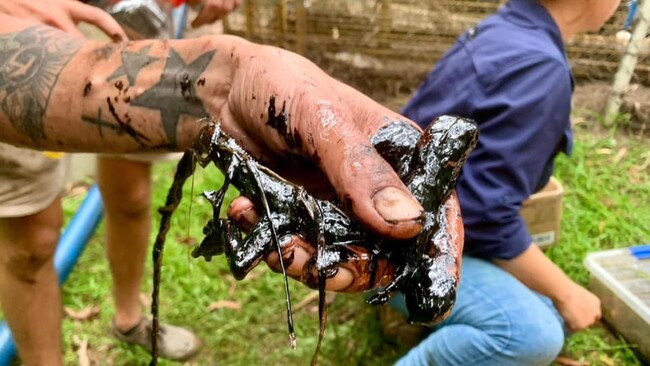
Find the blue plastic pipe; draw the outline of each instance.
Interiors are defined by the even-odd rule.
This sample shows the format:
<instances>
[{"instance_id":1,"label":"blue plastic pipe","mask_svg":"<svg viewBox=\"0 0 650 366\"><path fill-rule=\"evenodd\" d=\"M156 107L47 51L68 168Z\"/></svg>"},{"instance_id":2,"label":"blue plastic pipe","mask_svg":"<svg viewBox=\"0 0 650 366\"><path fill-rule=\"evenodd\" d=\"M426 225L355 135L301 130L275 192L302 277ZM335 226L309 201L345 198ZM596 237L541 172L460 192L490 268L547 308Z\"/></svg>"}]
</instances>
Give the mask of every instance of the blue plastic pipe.
<instances>
[{"instance_id":1,"label":"blue plastic pipe","mask_svg":"<svg viewBox=\"0 0 650 366\"><path fill-rule=\"evenodd\" d=\"M54 258L54 264L57 274L59 283L63 284L80 256L102 217L103 209L103 205L99 190L95 184L90 189L86 197L66 228L58 243ZM5 321L0 324L0 366L8 366L15 356L16 351L11 332Z\"/></svg>"}]
</instances>

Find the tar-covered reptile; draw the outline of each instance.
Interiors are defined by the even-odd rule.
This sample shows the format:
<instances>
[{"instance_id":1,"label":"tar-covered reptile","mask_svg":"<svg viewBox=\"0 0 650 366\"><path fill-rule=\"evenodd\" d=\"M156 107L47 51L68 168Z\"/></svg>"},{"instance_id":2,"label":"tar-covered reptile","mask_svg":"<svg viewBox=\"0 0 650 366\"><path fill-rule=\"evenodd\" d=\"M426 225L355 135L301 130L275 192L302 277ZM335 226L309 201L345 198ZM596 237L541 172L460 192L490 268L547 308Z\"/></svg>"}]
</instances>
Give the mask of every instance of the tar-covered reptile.
<instances>
[{"instance_id":1,"label":"tar-covered reptile","mask_svg":"<svg viewBox=\"0 0 650 366\"><path fill-rule=\"evenodd\" d=\"M422 232L413 239L399 241L383 239L366 230L335 202L317 199L301 187L288 182L250 157L236 142L222 131L218 123L207 123L193 149L185 153L179 164L166 204L160 211L162 215L160 230L154 246L154 285L152 308L154 318L152 364L156 364L158 324L158 296L163 245L172 213L181 201L183 183L193 174L196 162L205 167L211 162L224 173L224 185L217 190L202 193L213 205L214 216L204 228L205 239L191 252L194 257L202 256L209 261L213 256L225 254L234 277L241 280L267 255L276 250L283 271L292 259L283 245L285 236L297 235L316 246L316 255L304 266L302 282L319 289L320 338L312 363L316 363L316 358L325 327L326 313L324 297L326 279L335 275L341 267L353 272L355 280L344 292L375 290L375 294L367 301L372 304L384 304L396 290L404 295L409 313L409 322L431 323L441 320L448 314L454 304L459 277L459 256L453 236L449 231L446 201L467 157L477 142L478 129L472 121L457 117L444 116L434 120L423 133L404 121L390 123L379 130L370 141L383 158L388 161L424 209ZM262 212L259 222L244 237L234 222L219 216L227 188L232 184ZM285 274L285 289L291 344L295 344L290 298Z\"/></svg>"}]
</instances>

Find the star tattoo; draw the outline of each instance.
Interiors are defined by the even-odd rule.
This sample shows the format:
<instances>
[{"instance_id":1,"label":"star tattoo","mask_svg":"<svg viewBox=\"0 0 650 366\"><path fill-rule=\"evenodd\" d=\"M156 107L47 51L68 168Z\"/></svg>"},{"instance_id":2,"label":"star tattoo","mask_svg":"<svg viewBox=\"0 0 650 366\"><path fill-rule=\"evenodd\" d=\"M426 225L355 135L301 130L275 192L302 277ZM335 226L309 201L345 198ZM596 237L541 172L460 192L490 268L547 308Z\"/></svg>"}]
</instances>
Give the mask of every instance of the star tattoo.
<instances>
[{"instance_id":1,"label":"star tattoo","mask_svg":"<svg viewBox=\"0 0 650 366\"><path fill-rule=\"evenodd\" d=\"M211 61L216 51L214 50L203 53L188 65L175 50L171 49L160 79L157 83L143 93L132 99L131 105L160 110L161 120L170 146L176 146L177 138L177 128L181 115L187 115L200 118L208 116L202 101L197 97L195 88L197 81Z\"/></svg>"},{"instance_id":2,"label":"star tattoo","mask_svg":"<svg viewBox=\"0 0 650 366\"><path fill-rule=\"evenodd\" d=\"M116 45L114 44L109 44L97 49L96 49L92 51L93 55L98 59L103 60L108 60L113 54L117 49Z\"/></svg>"},{"instance_id":3,"label":"star tattoo","mask_svg":"<svg viewBox=\"0 0 650 366\"><path fill-rule=\"evenodd\" d=\"M107 80L109 81L126 75L130 86L134 85L138 74L140 70L153 62L158 60L159 58L155 57L151 57L147 55L151 46L149 45L136 52L124 51L121 53L122 65L109 76Z\"/></svg>"}]
</instances>

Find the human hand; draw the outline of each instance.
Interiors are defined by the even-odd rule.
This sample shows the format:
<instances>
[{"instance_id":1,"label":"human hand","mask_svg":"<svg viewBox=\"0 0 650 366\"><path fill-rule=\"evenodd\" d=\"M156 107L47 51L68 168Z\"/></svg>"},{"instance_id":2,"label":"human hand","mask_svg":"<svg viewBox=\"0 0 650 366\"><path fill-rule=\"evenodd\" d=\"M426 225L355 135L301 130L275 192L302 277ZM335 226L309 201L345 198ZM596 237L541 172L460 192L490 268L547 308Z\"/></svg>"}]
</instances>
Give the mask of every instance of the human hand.
<instances>
[{"instance_id":1,"label":"human hand","mask_svg":"<svg viewBox=\"0 0 650 366\"><path fill-rule=\"evenodd\" d=\"M191 5L198 5L200 8L199 13L195 19L191 23L192 27L198 27L202 25L212 23L238 8L241 4L242 0L190 0L187 2Z\"/></svg>"},{"instance_id":2,"label":"human hand","mask_svg":"<svg viewBox=\"0 0 650 366\"><path fill-rule=\"evenodd\" d=\"M601 303L599 298L583 287L577 284L572 282L570 286L566 290L562 296L558 297L555 301L555 305L562 316L568 329L572 332L577 332L587 328L595 324L601 317Z\"/></svg>"},{"instance_id":3,"label":"human hand","mask_svg":"<svg viewBox=\"0 0 650 366\"><path fill-rule=\"evenodd\" d=\"M210 106L210 110L217 110L223 129L254 156L286 178L303 178L321 183L318 188L303 179L293 179L310 190L324 190L324 185L331 184L339 199L366 227L378 234L397 239L411 238L420 232L422 208L391 167L372 146L370 139L383 125L404 118L375 102L352 88L333 79L312 63L299 55L276 48L250 44L249 53L231 53L235 67L225 105ZM205 91L213 95L224 91ZM213 98L216 104L224 98Z\"/></svg>"},{"instance_id":4,"label":"human hand","mask_svg":"<svg viewBox=\"0 0 650 366\"><path fill-rule=\"evenodd\" d=\"M77 29L76 24L80 22L86 22L96 26L104 32L115 41L123 41L128 39L127 35L117 22L107 13L98 8L84 4L80 2L71 0L60 0L56 1L48 0L2 0L0 3L0 12L17 18L28 19L57 28L81 38L85 36Z\"/></svg>"},{"instance_id":5,"label":"human hand","mask_svg":"<svg viewBox=\"0 0 650 366\"><path fill-rule=\"evenodd\" d=\"M221 90L204 90L210 95L221 95L227 92L227 97L211 98L217 105L208 106L209 110L219 111L216 116L221 122L221 127L253 156L285 178L303 186L311 193L321 198L336 197L367 229L385 237L400 239L412 238L421 231L422 207L405 186L393 169L376 151L370 140L382 126L404 118L377 103L350 87L333 79L312 63L299 55L273 47L253 45L249 43L244 46L235 46L229 55L234 66L229 88ZM315 245L295 237L290 246L295 249L293 263L288 270L291 276L300 280L303 266L315 253ZM252 224L259 218L250 201L242 198L233 203L229 216L240 223L247 220ZM328 288L339 290L355 285L356 273L343 270L333 279L328 280ZM273 269L277 269L272 254L269 260Z\"/></svg>"}]
</instances>

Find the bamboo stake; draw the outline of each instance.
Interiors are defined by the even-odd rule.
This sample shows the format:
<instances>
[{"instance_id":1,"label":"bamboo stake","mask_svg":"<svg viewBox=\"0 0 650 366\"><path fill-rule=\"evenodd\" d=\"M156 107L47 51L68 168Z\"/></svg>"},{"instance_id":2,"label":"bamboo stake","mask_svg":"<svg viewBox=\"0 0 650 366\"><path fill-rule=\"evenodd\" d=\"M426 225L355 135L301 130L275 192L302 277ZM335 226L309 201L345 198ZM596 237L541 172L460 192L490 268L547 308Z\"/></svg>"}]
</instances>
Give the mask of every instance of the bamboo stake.
<instances>
[{"instance_id":1,"label":"bamboo stake","mask_svg":"<svg viewBox=\"0 0 650 366\"><path fill-rule=\"evenodd\" d=\"M622 56L618 70L615 76L610 95L606 106L604 122L605 126L612 126L614 123L619 113L623 96L628 89L632 77L637 63L640 50L640 45L647 35L650 24L650 0L642 0L638 8L638 17L637 22L630 39L625 54Z\"/></svg>"}]
</instances>

